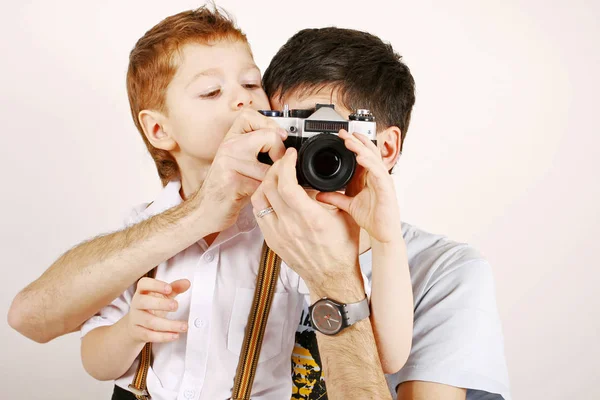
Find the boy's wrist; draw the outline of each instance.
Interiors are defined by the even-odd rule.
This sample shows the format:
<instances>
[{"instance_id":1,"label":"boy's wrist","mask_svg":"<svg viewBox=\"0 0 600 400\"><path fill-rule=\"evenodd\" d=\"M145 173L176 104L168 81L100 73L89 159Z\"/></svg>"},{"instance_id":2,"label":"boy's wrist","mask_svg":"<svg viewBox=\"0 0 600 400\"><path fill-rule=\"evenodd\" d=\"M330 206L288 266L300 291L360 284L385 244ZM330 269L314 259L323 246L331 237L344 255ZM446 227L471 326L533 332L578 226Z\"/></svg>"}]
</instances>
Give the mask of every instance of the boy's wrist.
<instances>
[{"instance_id":1,"label":"boy's wrist","mask_svg":"<svg viewBox=\"0 0 600 400\"><path fill-rule=\"evenodd\" d=\"M129 319L130 317L130 313L128 313L116 323L112 327L116 330L116 334L118 337L123 339L123 342L127 348L132 348L135 353L140 352L146 343L146 342L135 336L131 328L132 324Z\"/></svg>"},{"instance_id":2,"label":"boy's wrist","mask_svg":"<svg viewBox=\"0 0 600 400\"><path fill-rule=\"evenodd\" d=\"M395 234L392 236L395 238L390 241L382 242L378 240L372 236L370 236L371 248L373 252L382 252L384 253L402 251L406 252L406 246L401 229Z\"/></svg>"}]
</instances>

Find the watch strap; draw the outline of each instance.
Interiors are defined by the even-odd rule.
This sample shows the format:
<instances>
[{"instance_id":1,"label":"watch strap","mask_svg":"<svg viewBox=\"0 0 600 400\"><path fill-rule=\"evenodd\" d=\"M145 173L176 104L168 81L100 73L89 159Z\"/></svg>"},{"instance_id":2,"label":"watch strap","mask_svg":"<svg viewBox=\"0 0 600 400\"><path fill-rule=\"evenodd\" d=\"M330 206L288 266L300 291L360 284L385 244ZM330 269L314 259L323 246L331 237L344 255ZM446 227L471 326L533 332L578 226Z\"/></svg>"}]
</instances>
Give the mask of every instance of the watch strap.
<instances>
[{"instance_id":1,"label":"watch strap","mask_svg":"<svg viewBox=\"0 0 600 400\"><path fill-rule=\"evenodd\" d=\"M348 304L344 304L343 309L344 314L344 318L346 326L350 326L370 316L370 310L368 298L365 296L364 300L354 303Z\"/></svg>"}]
</instances>

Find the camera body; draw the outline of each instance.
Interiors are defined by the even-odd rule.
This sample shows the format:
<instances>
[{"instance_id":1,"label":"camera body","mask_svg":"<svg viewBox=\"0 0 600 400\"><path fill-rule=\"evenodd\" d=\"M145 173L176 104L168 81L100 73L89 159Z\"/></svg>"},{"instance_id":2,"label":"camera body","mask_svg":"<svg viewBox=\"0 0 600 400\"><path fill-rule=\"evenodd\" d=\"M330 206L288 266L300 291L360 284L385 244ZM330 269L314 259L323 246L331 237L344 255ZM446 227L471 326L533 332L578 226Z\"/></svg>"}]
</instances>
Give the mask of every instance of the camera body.
<instances>
[{"instance_id":1,"label":"camera body","mask_svg":"<svg viewBox=\"0 0 600 400\"><path fill-rule=\"evenodd\" d=\"M303 110L289 110L287 104L282 111L272 110L263 110L258 112L271 118L288 132L288 137L284 142L285 148L294 147L298 152L298 158L296 168L299 185L316 189L320 191L336 191L345 187L352 177L356 168L356 159L355 154L346 148L343 140L339 138L338 134L341 128L351 133L362 133L376 144L376 126L374 117L369 110L359 109L354 111L347 120L335 111L334 104L317 104L315 109ZM261 153L258 158L260 162L272 163L267 154Z\"/></svg>"}]
</instances>

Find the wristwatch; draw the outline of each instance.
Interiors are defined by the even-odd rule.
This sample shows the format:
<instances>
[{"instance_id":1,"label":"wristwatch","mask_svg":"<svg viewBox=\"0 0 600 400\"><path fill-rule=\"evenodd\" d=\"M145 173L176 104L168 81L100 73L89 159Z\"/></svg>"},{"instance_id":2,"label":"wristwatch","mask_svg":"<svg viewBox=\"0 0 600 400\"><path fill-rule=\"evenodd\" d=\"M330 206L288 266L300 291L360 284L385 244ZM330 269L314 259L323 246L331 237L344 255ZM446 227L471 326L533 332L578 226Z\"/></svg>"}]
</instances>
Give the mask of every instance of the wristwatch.
<instances>
[{"instance_id":1,"label":"wristwatch","mask_svg":"<svg viewBox=\"0 0 600 400\"><path fill-rule=\"evenodd\" d=\"M331 299L325 297L318 300L309 308L309 313L313 328L326 335L335 335L344 329L370 316L370 311L367 297L365 295L365 299L356 303L347 304L343 304Z\"/></svg>"}]
</instances>

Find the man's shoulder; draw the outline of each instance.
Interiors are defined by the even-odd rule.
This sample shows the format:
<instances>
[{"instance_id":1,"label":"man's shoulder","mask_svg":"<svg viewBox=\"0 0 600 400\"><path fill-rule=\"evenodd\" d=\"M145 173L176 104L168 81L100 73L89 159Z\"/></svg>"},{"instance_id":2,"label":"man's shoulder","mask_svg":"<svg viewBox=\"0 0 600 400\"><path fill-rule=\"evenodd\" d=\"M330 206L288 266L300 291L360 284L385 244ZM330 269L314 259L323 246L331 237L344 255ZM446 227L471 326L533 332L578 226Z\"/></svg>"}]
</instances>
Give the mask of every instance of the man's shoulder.
<instances>
[{"instance_id":1,"label":"man's shoulder","mask_svg":"<svg viewBox=\"0 0 600 400\"><path fill-rule=\"evenodd\" d=\"M431 233L410 224L403 224L403 234L406 244L410 271L416 300L421 297L434 285L445 286L450 290L457 285L476 285L493 278L490 264L478 250L470 244L455 241L444 235Z\"/></svg>"},{"instance_id":2,"label":"man's shoulder","mask_svg":"<svg viewBox=\"0 0 600 400\"><path fill-rule=\"evenodd\" d=\"M485 261L483 255L474 247L470 244L456 241L444 235L431 233L410 224L403 223L403 234L407 249L409 264L413 267L422 268L424 264L431 264L432 267L441 268L449 268L454 267L474 261Z\"/></svg>"},{"instance_id":3,"label":"man's shoulder","mask_svg":"<svg viewBox=\"0 0 600 400\"><path fill-rule=\"evenodd\" d=\"M478 250L466 243L457 242L443 235L432 234L407 223L403 228L404 237L407 247L414 296L415 314L413 340L410 357L403 369L396 374L388 376L388 383L393 391L401 382L412 381L436 382L451 386L468 388L467 399L475 398L510 399L501 323L497 310L494 279L491 266Z\"/></svg>"}]
</instances>

